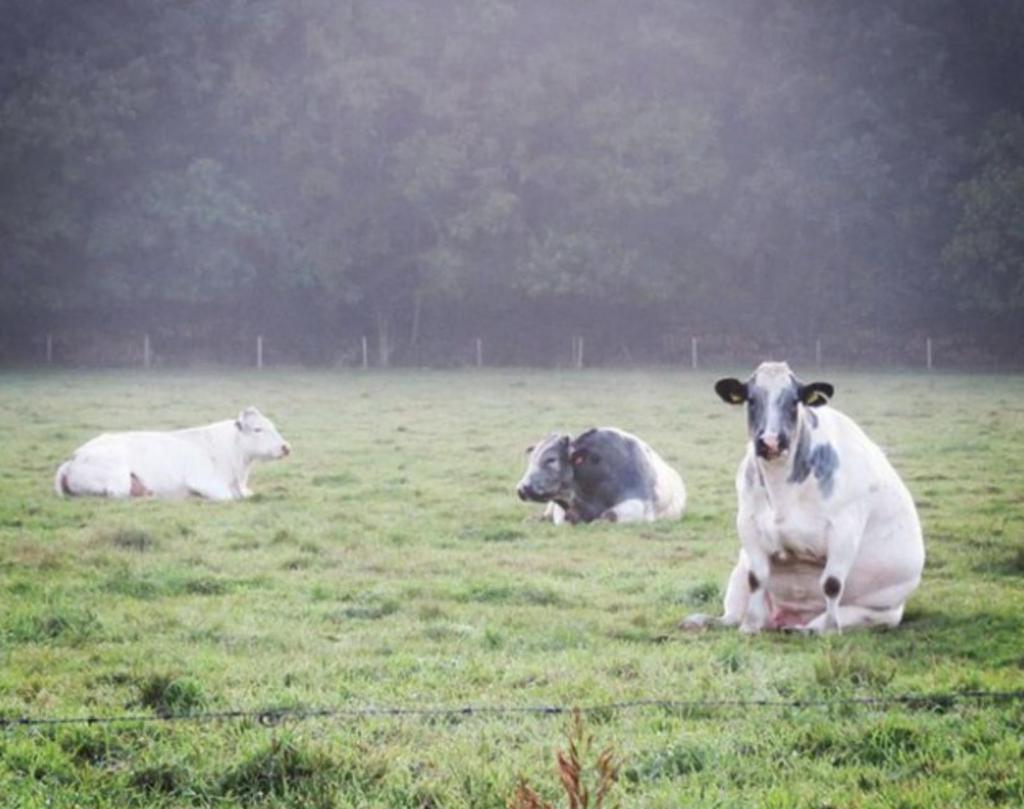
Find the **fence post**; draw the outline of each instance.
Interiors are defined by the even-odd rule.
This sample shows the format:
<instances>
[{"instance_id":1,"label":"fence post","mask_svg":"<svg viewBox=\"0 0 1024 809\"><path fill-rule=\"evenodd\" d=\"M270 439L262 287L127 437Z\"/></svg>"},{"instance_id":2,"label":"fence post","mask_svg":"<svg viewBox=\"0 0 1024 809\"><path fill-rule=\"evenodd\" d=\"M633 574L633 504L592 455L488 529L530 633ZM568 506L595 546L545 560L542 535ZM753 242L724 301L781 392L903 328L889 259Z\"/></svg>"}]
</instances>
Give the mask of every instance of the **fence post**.
<instances>
[{"instance_id":1,"label":"fence post","mask_svg":"<svg viewBox=\"0 0 1024 809\"><path fill-rule=\"evenodd\" d=\"M933 359L932 338L928 337L926 340L926 364L927 370L931 371L933 367Z\"/></svg>"},{"instance_id":2,"label":"fence post","mask_svg":"<svg viewBox=\"0 0 1024 809\"><path fill-rule=\"evenodd\" d=\"M483 367L483 355L482 338L477 336L475 343L476 347L476 364L478 368Z\"/></svg>"},{"instance_id":3,"label":"fence post","mask_svg":"<svg viewBox=\"0 0 1024 809\"><path fill-rule=\"evenodd\" d=\"M366 336L361 336L362 360L362 366L363 370L367 370L369 366L368 359L368 341Z\"/></svg>"},{"instance_id":4,"label":"fence post","mask_svg":"<svg viewBox=\"0 0 1024 809\"><path fill-rule=\"evenodd\" d=\"M577 358L576 366L577 370L582 370L583 366L584 350L584 336L578 336L577 339L578 343Z\"/></svg>"},{"instance_id":5,"label":"fence post","mask_svg":"<svg viewBox=\"0 0 1024 809\"><path fill-rule=\"evenodd\" d=\"M822 362L821 342L819 338L815 343L815 360L816 368L820 370Z\"/></svg>"},{"instance_id":6,"label":"fence post","mask_svg":"<svg viewBox=\"0 0 1024 809\"><path fill-rule=\"evenodd\" d=\"M258 334L256 342L256 361L257 369L263 369L263 336Z\"/></svg>"},{"instance_id":7,"label":"fence post","mask_svg":"<svg viewBox=\"0 0 1024 809\"><path fill-rule=\"evenodd\" d=\"M151 366L151 350L150 337L148 333L144 335L143 348L143 358L144 368L148 370Z\"/></svg>"},{"instance_id":8,"label":"fence post","mask_svg":"<svg viewBox=\"0 0 1024 809\"><path fill-rule=\"evenodd\" d=\"M51 333L47 333L46 338L46 361L47 365L52 365L53 359L53 342Z\"/></svg>"},{"instance_id":9,"label":"fence post","mask_svg":"<svg viewBox=\"0 0 1024 809\"><path fill-rule=\"evenodd\" d=\"M692 370L698 370L698 337L691 337L691 358Z\"/></svg>"}]
</instances>

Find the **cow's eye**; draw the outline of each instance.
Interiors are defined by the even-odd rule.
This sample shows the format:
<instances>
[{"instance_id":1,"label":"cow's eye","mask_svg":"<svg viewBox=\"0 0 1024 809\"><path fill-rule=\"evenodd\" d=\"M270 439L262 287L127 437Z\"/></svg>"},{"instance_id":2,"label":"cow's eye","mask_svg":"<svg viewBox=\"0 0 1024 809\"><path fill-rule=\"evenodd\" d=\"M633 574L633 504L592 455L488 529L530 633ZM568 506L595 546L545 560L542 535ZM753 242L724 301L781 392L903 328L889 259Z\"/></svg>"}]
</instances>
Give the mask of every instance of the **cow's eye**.
<instances>
[{"instance_id":1,"label":"cow's eye","mask_svg":"<svg viewBox=\"0 0 1024 809\"><path fill-rule=\"evenodd\" d=\"M553 467L557 465L557 458L548 458L543 464L548 467Z\"/></svg>"}]
</instances>

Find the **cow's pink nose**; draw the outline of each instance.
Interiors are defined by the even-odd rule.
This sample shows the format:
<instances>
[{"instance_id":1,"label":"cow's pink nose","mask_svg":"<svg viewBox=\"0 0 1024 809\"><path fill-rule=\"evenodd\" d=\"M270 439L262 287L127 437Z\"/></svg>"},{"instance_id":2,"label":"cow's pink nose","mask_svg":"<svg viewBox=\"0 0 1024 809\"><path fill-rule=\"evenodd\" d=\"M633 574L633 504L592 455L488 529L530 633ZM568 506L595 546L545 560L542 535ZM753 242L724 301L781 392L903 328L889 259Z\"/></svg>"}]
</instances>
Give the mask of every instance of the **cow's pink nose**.
<instances>
[{"instance_id":1,"label":"cow's pink nose","mask_svg":"<svg viewBox=\"0 0 1024 809\"><path fill-rule=\"evenodd\" d=\"M778 436L767 435L758 437L755 443L755 447L757 455L770 460L779 456L780 452L780 445Z\"/></svg>"}]
</instances>

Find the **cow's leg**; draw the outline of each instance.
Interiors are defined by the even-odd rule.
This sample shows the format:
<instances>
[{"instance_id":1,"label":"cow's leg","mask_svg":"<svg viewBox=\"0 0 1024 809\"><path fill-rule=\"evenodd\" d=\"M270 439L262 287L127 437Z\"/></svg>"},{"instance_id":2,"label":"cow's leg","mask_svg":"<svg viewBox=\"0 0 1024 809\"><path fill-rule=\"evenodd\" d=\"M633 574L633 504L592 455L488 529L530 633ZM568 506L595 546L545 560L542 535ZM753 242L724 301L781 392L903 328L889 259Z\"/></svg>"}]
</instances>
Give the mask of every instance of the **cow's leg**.
<instances>
[{"instance_id":1,"label":"cow's leg","mask_svg":"<svg viewBox=\"0 0 1024 809\"><path fill-rule=\"evenodd\" d=\"M555 525L562 525L565 521L565 511L558 503L552 502L548 502L542 514L536 517L529 518L544 521L548 521Z\"/></svg>"},{"instance_id":2,"label":"cow's leg","mask_svg":"<svg viewBox=\"0 0 1024 809\"><path fill-rule=\"evenodd\" d=\"M740 631L747 634L757 633L770 624L770 607L767 596L770 573L770 560L762 545L760 532L752 515L741 510L737 520L737 525L742 547L747 563L747 587L749 592L743 617L740 623Z\"/></svg>"},{"instance_id":3,"label":"cow's leg","mask_svg":"<svg viewBox=\"0 0 1024 809\"><path fill-rule=\"evenodd\" d=\"M240 498L240 494L226 482L213 475L197 475L190 478L187 482L188 489L194 494L203 498L216 501L226 501Z\"/></svg>"},{"instance_id":4,"label":"cow's leg","mask_svg":"<svg viewBox=\"0 0 1024 809\"><path fill-rule=\"evenodd\" d=\"M846 582L856 560L866 523L866 515L862 505L854 504L845 509L829 521L827 539L827 559L820 581L826 602L826 629L841 632L843 624L840 602Z\"/></svg>"},{"instance_id":5,"label":"cow's leg","mask_svg":"<svg viewBox=\"0 0 1024 809\"><path fill-rule=\"evenodd\" d=\"M87 495L116 498L127 498L131 496L131 470L114 458L87 455L75 459L67 465L62 481L64 490L77 495Z\"/></svg>"},{"instance_id":6,"label":"cow's leg","mask_svg":"<svg viewBox=\"0 0 1024 809\"><path fill-rule=\"evenodd\" d=\"M883 626L896 627L902 619L905 602L916 589L920 581L916 576L858 596L857 603L840 605L838 609L839 624L844 630L861 626ZM811 632L825 632L832 628L827 610L807 623L802 629Z\"/></svg>"},{"instance_id":7,"label":"cow's leg","mask_svg":"<svg viewBox=\"0 0 1024 809\"><path fill-rule=\"evenodd\" d=\"M686 617L680 622L679 627L685 630L698 630L713 626L738 626L742 621L750 594L748 579L748 566L744 555L741 551L740 557L730 576L724 600L724 614L720 617L698 613Z\"/></svg>"},{"instance_id":8,"label":"cow's leg","mask_svg":"<svg viewBox=\"0 0 1024 809\"><path fill-rule=\"evenodd\" d=\"M855 606L839 606L835 617L842 628L847 630L862 627L884 626L895 627L901 622L904 607L901 603L899 606L890 608L878 608ZM836 630L832 625L834 617L827 611L820 614L799 629L806 632L815 633L824 633Z\"/></svg>"},{"instance_id":9,"label":"cow's leg","mask_svg":"<svg viewBox=\"0 0 1024 809\"><path fill-rule=\"evenodd\" d=\"M253 492L248 485L248 480L250 471L247 467L241 474L238 483L238 489L241 497L248 498L252 496Z\"/></svg>"},{"instance_id":10,"label":"cow's leg","mask_svg":"<svg viewBox=\"0 0 1024 809\"><path fill-rule=\"evenodd\" d=\"M652 517L651 511L643 500L635 498L623 501L602 513L601 518L611 522L632 522L651 521Z\"/></svg>"}]
</instances>

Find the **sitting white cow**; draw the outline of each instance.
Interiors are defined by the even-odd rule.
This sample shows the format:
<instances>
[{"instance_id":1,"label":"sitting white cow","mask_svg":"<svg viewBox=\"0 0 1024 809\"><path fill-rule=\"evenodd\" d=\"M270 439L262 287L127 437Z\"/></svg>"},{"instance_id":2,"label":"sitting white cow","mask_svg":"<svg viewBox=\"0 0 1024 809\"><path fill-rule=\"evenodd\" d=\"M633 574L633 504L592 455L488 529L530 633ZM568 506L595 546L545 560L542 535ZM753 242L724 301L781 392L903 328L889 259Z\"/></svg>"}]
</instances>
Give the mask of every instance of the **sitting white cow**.
<instances>
[{"instance_id":1,"label":"sitting white cow","mask_svg":"<svg viewBox=\"0 0 1024 809\"><path fill-rule=\"evenodd\" d=\"M236 420L226 420L201 427L165 432L128 432L103 434L83 445L56 471L55 488L58 495L94 495L120 498L150 496L173 499L194 495L213 500L238 499L252 495L247 483L253 461L282 458L290 454L290 447L271 422L253 406L242 411Z\"/></svg>"},{"instance_id":2,"label":"sitting white cow","mask_svg":"<svg viewBox=\"0 0 1024 809\"><path fill-rule=\"evenodd\" d=\"M786 363L763 363L748 382L722 378L714 389L729 404L747 404L749 443L736 479L738 498L737 526L742 548L728 584L722 619L695 615L683 621L682 628L699 628L713 622L738 627L744 632L755 633L763 629L792 629L817 632L868 625L898 626L907 599L919 584L924 562L924 548L919 520L911 495L881 450L847 416L826 406L833 393L833 385L821 382L801 385Z\"/></svg>"}]
</instances>

